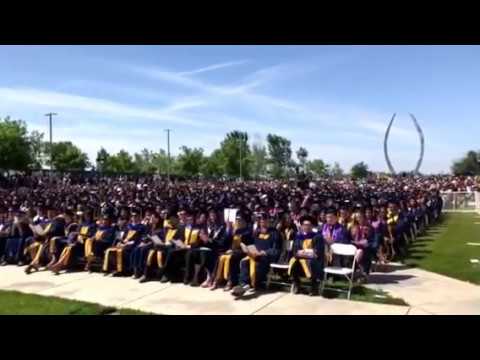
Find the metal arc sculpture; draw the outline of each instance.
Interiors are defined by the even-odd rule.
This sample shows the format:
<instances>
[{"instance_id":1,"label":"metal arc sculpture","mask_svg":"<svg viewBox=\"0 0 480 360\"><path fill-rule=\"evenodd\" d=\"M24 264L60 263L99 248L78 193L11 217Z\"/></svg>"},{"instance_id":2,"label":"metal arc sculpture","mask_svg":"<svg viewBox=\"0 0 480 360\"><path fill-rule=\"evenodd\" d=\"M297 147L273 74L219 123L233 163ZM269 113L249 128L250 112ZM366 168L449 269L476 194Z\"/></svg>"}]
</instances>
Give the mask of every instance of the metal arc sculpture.
<instances>
[{"instance_id":1,"label":"metal arc sculpture","mask_svg":"<svg viewBox=\"0 0 480 360\"><path fill-rule=\"evenodd\" d=\"M421 148L420 155L415 169L413 173L416 175L419 174L419 171L423 162L424 155L425 149L425 141L423 132L417 120L413 114L409 114L413 122L419 136ZM396 116L394 113L386 130L384 141L384 152L386 161L390 172L394 175L396 174L395 170L391 162L388 151L388 140L392 126Z\"/></svg>"}]
</instances>

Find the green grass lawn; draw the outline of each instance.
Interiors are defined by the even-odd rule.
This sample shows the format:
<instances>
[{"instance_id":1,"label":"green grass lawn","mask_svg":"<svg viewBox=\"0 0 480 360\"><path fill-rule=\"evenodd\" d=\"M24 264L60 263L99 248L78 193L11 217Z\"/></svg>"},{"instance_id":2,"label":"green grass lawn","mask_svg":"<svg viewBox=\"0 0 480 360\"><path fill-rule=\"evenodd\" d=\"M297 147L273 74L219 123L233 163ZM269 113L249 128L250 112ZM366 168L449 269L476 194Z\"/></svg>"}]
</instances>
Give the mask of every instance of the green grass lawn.
<instances>
[{"instance_id":1,"label":"green grass lawn","mask_svg":"<svg viewBox=\"0 0 480 360\"><path fill-rule=\"evenodd\" d=\"M118 309L111 307L107 307L97 304L79 301L68 300L55 297L50 297L31 294L26 294L15 291L6 291L0 290L0 315L108 315L112 314L127 315L147 315L147 313L129 309Z\"/></svg>"},{"instance_id":2,"label":"green grass lawn","mask_svg":"<svg viewBox=\"0 0 480 360\"><path fill-rule=\"evenodd\" d=\"M382 304L392 305L409 306L403 299L393 297L387 293L383 291L369 288L362 286L357 285L352 289L351 298L352 301L359 301ZM347 293L326 289L323 296L326 298L334 298L347 299ZM347 290L347 283L336 282L332 285L326 285L330 288L343 290Z\"/></svg>"},{"instance_id":3,"label":"green grass lawn","mask_svg":"<svg viewBox=\"0 0 480 360\"><path fill-rule=\"evenodd\" d=\"M443 215L443 220L438 224L429 229L426 235L420 237L411 245L408 257L405 261L406 265L422 268L423 269L480 285L480 264L472 264L469 259L480 259L480 246L470 246L466 243L480 243L480 215L473 213L449 213Z\"/></svg>"}]
</instances>

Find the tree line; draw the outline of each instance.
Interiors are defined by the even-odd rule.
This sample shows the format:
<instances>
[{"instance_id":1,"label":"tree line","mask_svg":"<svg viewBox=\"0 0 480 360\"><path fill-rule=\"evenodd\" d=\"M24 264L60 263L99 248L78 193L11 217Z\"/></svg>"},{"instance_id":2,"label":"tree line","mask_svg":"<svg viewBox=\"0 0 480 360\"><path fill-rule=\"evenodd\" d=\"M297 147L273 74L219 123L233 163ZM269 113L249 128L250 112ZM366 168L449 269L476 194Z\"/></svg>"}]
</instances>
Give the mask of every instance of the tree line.
<instances>
[{"instance_id":1,"label":"tree line","mask_svg":"<svg viewBox=\"0 0 480 360\"><path fill-rule=\"evenodd\" d=\"M27 170L40 169L46 166L59 172L93 170L102 173L169 174L185 177L234 178L253 179L271 178L278 179L292 177L304 174L319 177L333 176L338 177L344 175L344 171L338 163L328 164L321 159L309 159L309 152L303 146L293 152L290 139L274 134L267 134L266 144L261 140L254 140L250 146L248 133L236 130L227 133L217 149L207 156L202 148L180 147L178 155L169 157L165 150L161 149L156 152L145 148L138 153L131 154L124 149L112 155L102 147L97 153L95 163L91 163L86 153L70 141L53 142L52 146L44 140L44 134L37 131L28 132L26 123L21 120L13 120L8 117L0 120L0 170ZM480 153L470 152L465 158L456 162L452 168L453 173L480 175ZM350 175L355 178L363 178L369 175L368 165L362 162L351 167Z\"/></svg>"}]
</instances>

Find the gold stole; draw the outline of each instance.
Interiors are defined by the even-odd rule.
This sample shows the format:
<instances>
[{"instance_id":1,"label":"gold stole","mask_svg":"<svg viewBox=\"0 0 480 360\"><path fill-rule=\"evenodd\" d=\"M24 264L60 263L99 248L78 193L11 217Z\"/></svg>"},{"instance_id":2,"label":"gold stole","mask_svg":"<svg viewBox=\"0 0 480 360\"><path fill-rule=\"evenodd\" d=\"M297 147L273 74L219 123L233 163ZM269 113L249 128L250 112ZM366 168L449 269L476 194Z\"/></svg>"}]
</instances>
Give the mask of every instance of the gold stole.
<instances>
[{"instance_id":1,"label":"gold stole","mask_svg":"<svg viewBox=\"0 0 480 360\"><path fill-rule=\"evenodd\" d=\"M77 240L83 243L88 234L89 227L88 226L84 226L80 228L79 236L78 234L77 239Z\"/></svg>"},{"instance_id":2,"label":"gold stole","mask_svg":"<svg viewBox=\"0 0 480 360\"><path fill-rule=\"evenodd\" d=\"M269 239L270 235L269 233L263 234L262 233L258 235L259 239L264 240L265 240Z\"/></svg>"},{"instance_id":3,"label":"gold stole","mask_svg":"<svg viewBox=\"0 0 480 360\"><path fill-rule=\"evenodd\" d=\"M216 279L219 280L222 276L224 280L228 280L230 272L230 262L232 255L230 254L225 254L221 256L220 255L217 271ZM233 235L233 239L231 248L236 249L240 248L240 244L242 241L242 236L240 235ZM236 226L234 226L234 231L236 231Z\"/></svg>"},{"instance_id":4,"label":"gold stole","mask_svg":"<svg viewBox=\"0 0 480 360\"><path fill-rule=\"evenodd\" d=\"M125 239L124 242L128 242L134 237L137 232L138 231L133 230L129 230Z\"/></svg>"},{"instance_id":5,"label":"gold stole","mask_svg":"<svg viewBox=\"0 0 480 360\"><path fill-rule=\"evenodd\" d=\"M163 267L163 252L160 250L157 250L153 249L149 251L147 258L147 266L151 266L153 261L153 257L156 252L157 258L157 264L159 268ZM177 229L168 228L167 232L165 236L165 241L167 244L171 243L177 232Z\"/></svg>"},{"instance_id":6,"label":"gold stole","mask_svg":"<svg viewBox=\"0 0 480 360\"><path fill-rule=\"evenodd\" d=\"M92 257L94 255L93 250L93 242L95 241L99 241L102 239L104 232L103 230L97 230L94 236L94 237L86 239L85 241L84 248L85 257L88 258Z\"/></svg>"},{"instance_id":7,"label":"gold stole","mask_svg":"<svg viewBox=\"0 0 480 360\"><path fill-rule=\"evenodd\" d=\"M292 229L286 229L284 232L285 236L285 240L287 241L289 240L291 235L293 231Z\"/></svg>"},{"instance_id":8,"label":"gold stole","mask_svg":"<svg viewBox=\"0 0 480 360\"><path fill-rule=\"evenodd\" d=\"M45 229L44 232L46 234L51 230L52 224L53 223L49 223Z\"/></svg>"},{"instance_id":9,"label":"gold stole","mask_svg":"<svg viewBox=\"0 0 480 360\"><path fill-rule=\"evenodd\" d=\"M185 244L188 245L192 245L196 243L198 239L199 229L187 228L185 228Z\"/></svg>"},{"instance_id":10,"label":"gold stole","mask_svg":"<svg viewBox=\"0 0 480 360\"><path fill-rule=\"evenodd\" d=\"M233 238L232 248L234 248L235 249L240 247L240 243L242 242L242 236L240 235L234 235Z\"/></svg>"},{"instance_id":11,"label":"gold stole","mask_svg":"<svg viewBox=\"0 0 480 360\"><path fill-rule=\"evenodd\" d=\"M95 239L96 241L100 241L104 233L104 231L102 230L98 230L95 235Z\"/></svg>"},{"instance_id":12,"label":"gold stole","mask_svg":"<svg viewBox=\"0 0 480 360\"><path fill-rule=\"evenodd\" d=\"M306 277L310 279L312 275L310 269L308 265L307 259L296 259L295 256L290 259L288 273L289 277L290 275L294 265L297 261L298 260L302 267L306 276ZM308 250L313 249L313 239L306 239L303 241L302 248L304 250Z\"/></svg>"},{"instance_id":13,"label":"gold stole","mask_svg":"<svg viewBox=\"0 0 480 360\"><path fill-rule=\"evenodd\" d=\"M171 242L175 236L177 232L177 229L172 229L170 228L167 230L166 237L165 241L167 244Z\"/></svg>"}]
</instances>

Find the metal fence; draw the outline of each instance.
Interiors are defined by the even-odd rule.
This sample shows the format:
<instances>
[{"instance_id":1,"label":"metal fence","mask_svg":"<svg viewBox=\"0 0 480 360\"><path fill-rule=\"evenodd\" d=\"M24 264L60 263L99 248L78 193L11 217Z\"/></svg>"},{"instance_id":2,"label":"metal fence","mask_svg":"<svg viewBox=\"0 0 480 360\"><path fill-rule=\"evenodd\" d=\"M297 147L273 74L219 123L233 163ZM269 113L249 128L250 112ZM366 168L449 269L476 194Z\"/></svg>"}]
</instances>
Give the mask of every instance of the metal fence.
<instances>
[{"instance_id":1,"label":"metal fence","mask_svg":"<svg viewBox=\"0 0 480 360\"><path fill-rule=\"evenodd\" d=\"M480 192L446 192L441 194L444 204L444 211L461 212L473 212L475 211L480 212Z\"/></svg>"}]
</instances>

